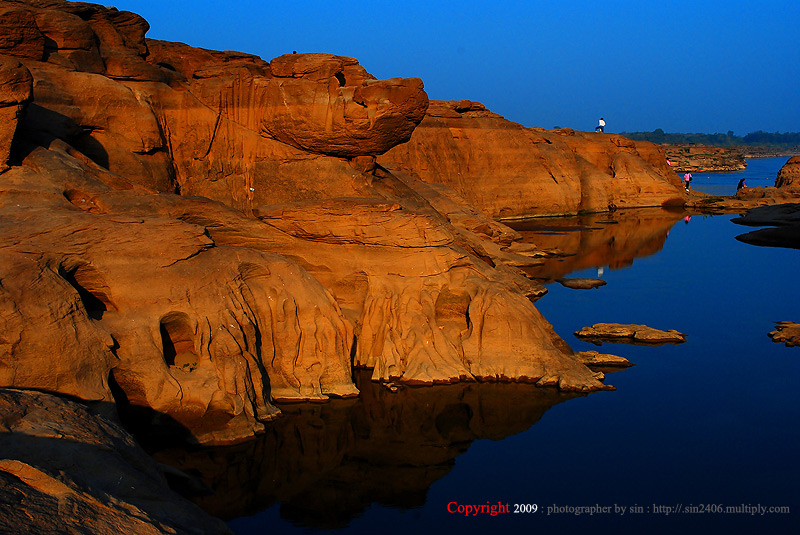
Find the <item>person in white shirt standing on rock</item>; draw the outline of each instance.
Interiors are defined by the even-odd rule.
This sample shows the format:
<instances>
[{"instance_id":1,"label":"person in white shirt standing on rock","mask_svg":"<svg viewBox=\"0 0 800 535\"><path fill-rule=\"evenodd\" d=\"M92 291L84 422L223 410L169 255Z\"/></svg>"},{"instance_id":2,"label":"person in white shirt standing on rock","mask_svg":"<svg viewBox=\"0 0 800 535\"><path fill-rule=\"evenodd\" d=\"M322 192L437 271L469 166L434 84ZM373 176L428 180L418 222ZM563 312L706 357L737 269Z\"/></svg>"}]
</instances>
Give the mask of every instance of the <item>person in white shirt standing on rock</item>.
<instances>
[{"instance_id":1,"label":"person in white shirt standing on rock","mask_svg":"<svg viewBox=\"0 0 800 535\"><path fill-rule=\"evenodd\" d=\"M599 119L599 123L598 125L595 129L596 132L604 132L604 129L606 124L603 118L602 117Z\"/></svg>"}]
</instances>

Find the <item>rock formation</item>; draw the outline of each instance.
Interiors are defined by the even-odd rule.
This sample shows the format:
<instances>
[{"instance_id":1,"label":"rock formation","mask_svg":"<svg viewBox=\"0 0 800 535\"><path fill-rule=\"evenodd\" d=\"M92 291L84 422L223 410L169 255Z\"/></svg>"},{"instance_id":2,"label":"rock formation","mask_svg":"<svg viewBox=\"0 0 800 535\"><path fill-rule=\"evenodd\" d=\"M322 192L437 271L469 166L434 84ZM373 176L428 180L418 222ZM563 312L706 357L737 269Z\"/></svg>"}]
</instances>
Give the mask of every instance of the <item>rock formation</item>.
<instances>
[{"instance_id":1,"label":"rock formation","mask_svg":"<svg viewBox=\"0 0 800 535\"><path fill-rule=\"evenodd\" d=\"M800 346L800 324L794 322L784 321L776 323L776 329L768 334L774 342L783 343L788 347L795 347Z\"/></svg>"},{"instance_id":2,"label":"rock formation","mask_svg":"<svg viewBox=\"0 0 800 535\"><path fill-rule=\"evenodd\" d=\"M539 128L526 128L487 110L479 102L434 101L409 142L395 147L377 159L381 165L416 175L426 182L444 184L456 190L467 202L494 217L511 217L605 211L618 208L684 204L684 198L677 176L667 164L663 149L649 142L635 142L617 135L581 132L565 129L549 131Z\"/></svg>"},{"instance_id":3,"label":"rock formation","mask_svg":"<svg viewBox=\"0 0 800 535\"><path fill-rule=\"evenodd\" d=\"M231 534L224 523L208 515L170 490L159 466L136 444L131 436L114 423L90 411L83 405L43 393L0 389L0 503L4 504L0 518L0 532L7 534L56 533L89 533L101 535L132 533L145 535L168 534Z\"/></svg>"},{"instance_id":4,"label":"rock formation","mask_svg":"<svg viewBox=\"0 0 800 535\"><path fill-rule=\"evenodd\" d=\"M789 186L800 187L800 156L794 156L789 159L779 171L776 180L775 186L780 188Z\"/></svg>"},{"instance_id":5,"label":"rock formation","mask_svg":"<svg viewBox=\"0 0 800 535\"><path fill-rule=\"evenodd\" d=\"M608 283L602 279L590 278L563 278L557 280L562 286L573 289L592 289L604 286Z\"/></svg>"},{"instance_id":6,"label":"rock formation","mask_svg":"<svg viewBox=\"0 0 800 535\"><path fill-rule=\"evenodd\" d=\"M599 323L588 327L584 327L579 331L575 332L575 336L597 342L608 341L623 341L628 340L632 343L653 344L676 343L682 343L686 341L686 335L673 329L665 331L643 325L631 324Z\"/></svg>"},{"instance_id":7,"label":"rock formation","mask_svg":"<svg viewBox=\"0 0 800 535\"><path fill-rule=\"evenodd\" d=\"M375 80L352 58L323 54L281 56L269 62L243 53L210 51L144 38L148 24L137 15L97 5L56 0L1 1L0 49L9 56L0 72L13 114L2 147L12 164L0 181L1 238L0 385L42 389L86 400L115 401L126 411L155 422L171 421L185 429L189 440L221 444L252 436L278 414L273 400L320 400L358 395L351 378L352 366L373 368L372 379L412 384L446 383L463 380L518 381L579 391L603 390L602 377L584 366L531 303L545 290L518 269L536 263L542 251L517 243L518 234L472 208L450 188L376 166L376 156L409 139L429 104L419 79ZM624 146L616 165L637 159Z\"/></svg>"}]
</instances>

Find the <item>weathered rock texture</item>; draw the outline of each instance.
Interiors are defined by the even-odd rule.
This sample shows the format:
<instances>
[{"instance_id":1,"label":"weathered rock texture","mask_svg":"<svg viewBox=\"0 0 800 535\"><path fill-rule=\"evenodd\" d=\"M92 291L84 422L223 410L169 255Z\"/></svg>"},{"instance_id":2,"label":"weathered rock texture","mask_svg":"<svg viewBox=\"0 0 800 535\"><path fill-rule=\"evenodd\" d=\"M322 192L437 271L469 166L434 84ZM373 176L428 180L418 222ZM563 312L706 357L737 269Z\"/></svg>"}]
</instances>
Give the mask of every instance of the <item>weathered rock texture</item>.
<instances>
[{"instance_id":1,"label":"weathered rock texture","mask_svg":"<svg viewBox=\"0 0 800 535\"><path fill-rule=\"evenodd\" d=\"M645 325L631 324L599 323L588 327L584 327L579 331L575 332L576 337L600 341L629 340L636 343L652 344L675 343L682 343L686 341L686 335L673 329L665 331L649 327Z\"/></svg>"},{"instance_id":2,"label":"weathered rock texture","mask_svg":"<svg viewBox=\"0 0 800 535\"><path fill-rule=\"evenodd\" d=\"M779 171L776 180L775 187L785 187L789 186L800 187L800 156L794 156L789 159Z\"/></svg>"},{"instance_id":3,"label":"weathered rock texture","mask_svg":"<svg viewBox=\"0 0 800 535\"><path fill-rule=\"evenodd\" d=\"M0 518L0 531L5 534L90 533L100 535L131 533L146 535L183 533L188 534L216 534L231 533L224 523L208 515L170 490L164 476L154 461L117 425L91 412L84 406L45 393L0 389L0 503L4 504Z\"/></svg>"},{"instance_id":4,"label":"weathered rock texture","mask_svg":"<svg viewBox=\"0 0 800 535\"><path fill-rule=\"evenodd\" d=\"M14 59L3 63L3 80L20 80L9 99L19 120L2 146L14 164L0 180L0 325L0 385L43 389L88 400L115 401L134 414L183 426L192 440L208 443L233 442L263 431L263 423L278 415L272 400L315 400L355 396L351 366L371 367L373 379L425 385L466 380L521 381L579 391L603 390L602 377L585 367L531 303L545 291L517 268L536 263L542 251L517 243L518 234L467 205L453 189L376 166L376 156L411 137L429 102L419 79L376 80L351 58L322 54L281 56L268 63L252 55L196 49L183 44L146 40L147 23L135 14L93 4L35 0L25 2L1 1L0 49ZM634 158L623 144L617 168Z\"/></svg>"},{"instance_id":5,"label":"weathered rock texture","mask_svg":"<svg viewBox=\"0 0 800 535\"><path fill-rule=\"evenodd\" d=\"M556 280L563 286L573 289L592 289L604 286L608 283L602 279L590 278L564 278Z\"/></svg>"},{"instance_id":6,"label":"weathered rock texture","mask_svg":"<svg viewBox=\"0 0 800 535\"><path fill-rule=\"evenodd\" d=\"M377 159L381 165L415 174L427 182L444 184L453 188L470 204L495 217L514 217L530 215L572 214L584 211L604 211L618 207L660 206L666 204L683 204L684 195L673 169L668 166L663 149L651 143L633 141L618 135L578 132L568 129L549 131L539 128L525 128L485 109L481 104L473 102L433 101L429 107L427 114L408 142L392 149Z\"/></svg>"}]
</instances>

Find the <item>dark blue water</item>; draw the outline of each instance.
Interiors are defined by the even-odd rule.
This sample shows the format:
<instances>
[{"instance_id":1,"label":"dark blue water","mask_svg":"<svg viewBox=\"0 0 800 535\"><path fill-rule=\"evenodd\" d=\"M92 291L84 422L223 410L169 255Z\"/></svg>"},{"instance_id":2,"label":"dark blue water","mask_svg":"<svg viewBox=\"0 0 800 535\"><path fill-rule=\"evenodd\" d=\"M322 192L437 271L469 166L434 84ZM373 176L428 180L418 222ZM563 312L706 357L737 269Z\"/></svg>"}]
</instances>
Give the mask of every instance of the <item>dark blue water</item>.
<instances>
[{"instance_id":1,"label":"dark blue water","mask_svg":"<svg viewBox=\"0 0 800 535\"><path fill-rule=\"evenodd\" d=\"M731 223L729 216L693 216L687 225L678 214L667 236L652 238L664 249L636 258L625 268L589 264L571 276L597 277L599 266L608 285L594 290L571 290L554 283L537 305L559 334L577 350L597 349L629 358L637 366L606 376L618 390L569 399L519 385L482 385L409 389L393 395L381 387L365 388L365 400L290 409L279 429L254 446L212 451L199 465L215 464L219 480L238 472L226 486L219 484L217 499L234 504L217 514L239 516L228 524L238 534L325 532L370 533L449 532L478 533L493 529L548 533L718 533L794 533L800 522L800 350L774 343L766 336L778 320L800 321L800 250L754 247L734 240L735 235L751 230ZM640 323L687 333L688 341L682 345L648 346L605 344L600 348L575 338L572 332L597 322ZM509 503L510 514L467 516L447 512L461 504ZM740 506L789 507L790 513L717 512ZM535 504L537 513L513 513L514 504ZM735 189L738 173L714 178ZM604 507L606 512L575 514L575 507ZM754 160L747 169L755 174L765 160ZM666 514L669 506L694 513Z\"/></svg>"},{"instance_id":2,"label":"dark blue water","mask_svg":"<svg viewBox=\"0 0 800 535\"><path fill-rule=\"evenodd\" d=\"M734 172L718 173L698 172L693 174L693 178L691 186L695 190L714 195L735 195L737 185L740 179L745 178L747 187L761 187L774 186L778 170L788 161L788 157L772 158L754 159L748 160L746 169ZM679 173L681 179L684 173Z\"/></svg>"}]
</instances>

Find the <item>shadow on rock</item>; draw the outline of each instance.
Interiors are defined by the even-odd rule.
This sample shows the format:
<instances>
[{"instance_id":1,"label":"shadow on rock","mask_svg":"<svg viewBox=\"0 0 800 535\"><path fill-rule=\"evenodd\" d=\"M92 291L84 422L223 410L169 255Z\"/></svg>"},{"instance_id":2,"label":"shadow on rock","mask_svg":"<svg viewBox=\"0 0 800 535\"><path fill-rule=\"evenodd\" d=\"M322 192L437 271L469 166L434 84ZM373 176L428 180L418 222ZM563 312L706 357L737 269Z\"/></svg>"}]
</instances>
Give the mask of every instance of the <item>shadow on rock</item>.
<instances>
[{"instance_id":1,"label":"shadow on rock","mask_svg":"<svg viewBox=\"0 0 800 535\"><path fill-rule=\"evenodd\" d=\"M737 240L751 245L771 247L778 247L800 249L800 203L787 203L776 205L759 207L751 209L745 214L737 218L731 219L734 223L747 226L760 227L770 227L735 236Z\"/></svg>"}]
</instances>

